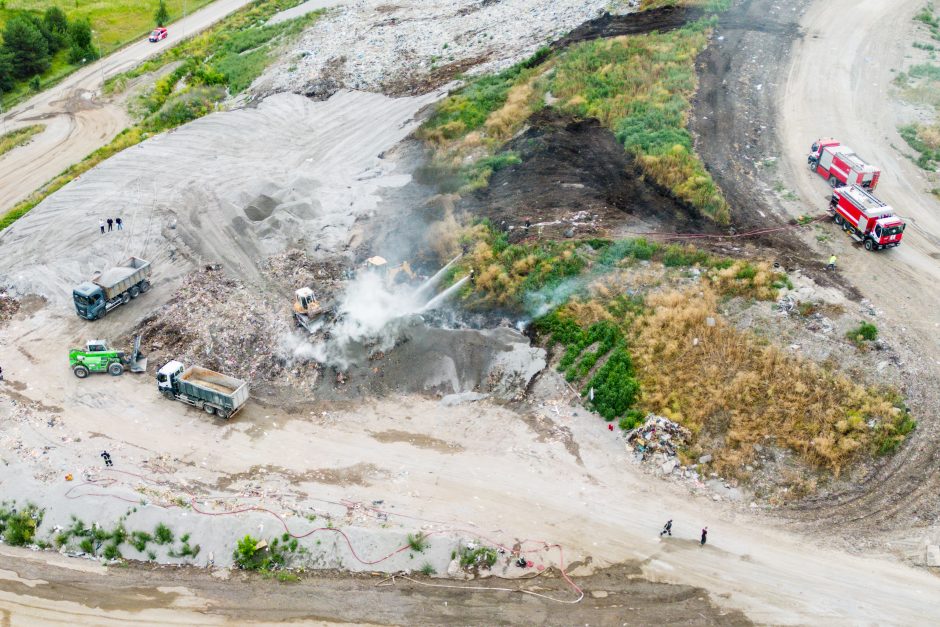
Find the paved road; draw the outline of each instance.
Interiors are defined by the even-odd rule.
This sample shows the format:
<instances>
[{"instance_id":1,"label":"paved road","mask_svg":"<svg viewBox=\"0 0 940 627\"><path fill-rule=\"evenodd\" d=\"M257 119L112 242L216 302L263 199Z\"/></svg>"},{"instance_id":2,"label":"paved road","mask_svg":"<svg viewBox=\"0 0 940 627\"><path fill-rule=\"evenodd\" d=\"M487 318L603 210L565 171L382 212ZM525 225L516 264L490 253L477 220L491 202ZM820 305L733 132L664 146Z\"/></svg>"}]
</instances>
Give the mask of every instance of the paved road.
<instances>
[{"instance_id":1,"label":"paved road","mask_svg":"<svg viewBox=\"0 0 940 627\"><path fill-rule=\"evenodd\" d=\"M9 152L0 159L0 212L4 211L68 167L111 140L131 122L122 104L106 102L100 98L100 91L105 78L130 69L149 57L174 45L182 38L203 30L251 1L249 0L218 0L199 11L171 25L169 38L156 44L142 39L74 73L57 85L4 114L2 128L6 131L22 126L38 123L46 124L46 129L28 145Z\"/></svg>"}]
</instances>

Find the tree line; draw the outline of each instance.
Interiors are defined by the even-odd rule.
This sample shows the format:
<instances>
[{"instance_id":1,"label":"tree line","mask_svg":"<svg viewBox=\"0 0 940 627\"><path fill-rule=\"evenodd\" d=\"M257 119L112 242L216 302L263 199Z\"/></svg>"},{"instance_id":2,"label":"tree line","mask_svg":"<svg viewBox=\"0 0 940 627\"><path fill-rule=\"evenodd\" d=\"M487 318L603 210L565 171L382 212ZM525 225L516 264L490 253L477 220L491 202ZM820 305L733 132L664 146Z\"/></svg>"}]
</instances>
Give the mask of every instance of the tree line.
<instances>
[{"instance_id":1,"label":"tree line","mask_svg":"<svg viewBox=\"0 0 940 627\"><path fill-rule=\"evenodd\" d=\"M2 32L2 44L0 48L0 91L10 91L18 80L30 80L30 86L39 90L39 75L49 69L54 55L64 49L68 49L68 63L78 64L97 59L100 54L93 44L91 25L87 19L69 20L62 9L54 6L48 8L41 17L30 13L19 13L12 16L7 22Z\"/></svg>"}]
</instances>

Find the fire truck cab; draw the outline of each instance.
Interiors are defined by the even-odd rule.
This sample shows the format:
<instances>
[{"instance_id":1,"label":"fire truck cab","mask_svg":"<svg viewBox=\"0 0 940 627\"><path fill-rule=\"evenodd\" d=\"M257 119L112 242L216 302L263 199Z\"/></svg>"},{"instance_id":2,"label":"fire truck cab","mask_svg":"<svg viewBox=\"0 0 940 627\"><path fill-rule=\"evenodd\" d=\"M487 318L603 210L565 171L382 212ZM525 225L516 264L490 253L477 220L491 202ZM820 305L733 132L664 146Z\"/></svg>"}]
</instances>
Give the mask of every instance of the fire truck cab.
<instances>
[{"instance_id":1,"label":"fire truck cab","mask_svg":"<svg viewBox=\"0 0 940 627\"><path fill-rule=\"evenodd\" d=\"M899 246L906 224L896 216L890 206L878 199L867 190L858 185L835 188L830 203L829 210L833 213L834 221L838 224L857 241L862 242L867 250L880 250L884 248Z\"/></svg>"},{"instance_id":2,"label":"fire truck cab","mask_svg":"<svg viewBox=\"0 0 940 627\"><path fill-rule=\"evenodd\" d=\"M880 177L880 169L867 163L848 147L843 145L837 140L830 138L823 138L813 143L808 159L808 164L811 169L827 180L833 188L842 185L858 185L874 191Z\"/></svg>"}]
</instances>

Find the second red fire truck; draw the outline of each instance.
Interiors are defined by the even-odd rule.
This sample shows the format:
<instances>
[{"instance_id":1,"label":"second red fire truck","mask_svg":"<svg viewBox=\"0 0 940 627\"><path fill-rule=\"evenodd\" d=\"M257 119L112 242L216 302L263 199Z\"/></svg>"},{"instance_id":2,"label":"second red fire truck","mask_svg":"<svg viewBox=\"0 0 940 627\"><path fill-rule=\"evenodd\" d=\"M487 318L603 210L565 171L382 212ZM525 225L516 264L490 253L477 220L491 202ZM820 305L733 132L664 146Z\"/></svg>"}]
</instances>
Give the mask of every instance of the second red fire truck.
<instances>
[{"instance_id":1,"label":"second red fire truck","mask_svg":"<svg viewBox=\"0 0 940 627\"><path fill-rule=\"evenodd\" d=\"M874 191L880 177L880 169L864 161L852 150L835 139L827 138L814 141L808 160L809 168L826 179L833 188L842 185L851 185L856 184Z\"/></svg>"},{"instance_id":2,"label":"second red fire truck","mask_svg":"<svg viewBox=\"0 0 940 627\"><path fill-rule=\"evenodd\" d=\"M878 199L867 190L858 185L835 188L831 199L829 209L837 223L855 239L863 244L867 250L878 250L889 247L895 247L900 244L905 227L903 220L896 216L890 206Z\"/></svg>"}]
</instances>

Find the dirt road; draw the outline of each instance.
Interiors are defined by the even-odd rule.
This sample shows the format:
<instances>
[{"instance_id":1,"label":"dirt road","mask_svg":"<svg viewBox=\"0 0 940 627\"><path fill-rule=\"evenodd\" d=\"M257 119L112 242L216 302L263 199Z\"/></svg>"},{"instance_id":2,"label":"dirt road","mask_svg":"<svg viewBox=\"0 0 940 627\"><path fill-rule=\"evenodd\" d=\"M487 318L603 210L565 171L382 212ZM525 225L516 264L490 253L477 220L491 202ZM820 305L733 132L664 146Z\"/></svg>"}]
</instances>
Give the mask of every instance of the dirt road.
<instances>
[{"instance_id":1,"label":"dirt road","mask_svg":"<svg viewBox=\"0 0 940 627\"><path fill-rule=\"evenodd\" d=\"M71 165L108 142L131 122L122 104L107 101L101 97L101 88L106 78L130 69L149 57L206 28L246 4L250 0L218 0L170 26L170 36L162 42L152 43L143 38L74 73L57 85L4 114L3 119L7 130L40 122L46 125L46 129L25 146L7 153L0 160L0 212L4 211Z\"/></svg>"},{"instance_id":2,"label":"dirt road","mask_svg":"<svg viewBox=\"0 0 940 627\"><path fill-rule=\"evenodd\" d=\"M565 584L558 578L539 577L533 582L470 582L464 590L431 587L455 583L417 576L418 582L401 579L392 584L383 577L327 572L307 575L299 582L287 585L270 578L218 571L213 575L199 569L137 567L109 569L53 555L40 555L2 548L0 555L0 617L7 617L9 625L58 623L67 614L75 621L102 624L235 624L301 621L305 624L336 624L503 625L518 624L565 625L618 625L628 618L632 624L750 625L739 612L725 612L711 604L706 590L648 582L636 577L636 567L614 567L577 581L599 592L576 605L562 605L529 594L484 591L489 585L535 590L547 595L565 595Z\"/></svg>"}]
</instances>

